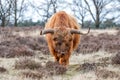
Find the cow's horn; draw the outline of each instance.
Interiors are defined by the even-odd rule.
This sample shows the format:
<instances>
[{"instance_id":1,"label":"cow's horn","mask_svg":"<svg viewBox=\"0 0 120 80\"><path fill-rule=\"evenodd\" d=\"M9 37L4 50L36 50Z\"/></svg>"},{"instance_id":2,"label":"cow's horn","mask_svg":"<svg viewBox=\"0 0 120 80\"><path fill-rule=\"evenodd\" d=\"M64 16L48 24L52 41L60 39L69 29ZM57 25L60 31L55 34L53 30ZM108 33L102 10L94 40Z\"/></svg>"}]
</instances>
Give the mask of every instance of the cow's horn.
<instances>
[{"instance_id":1,"label":"cow's horn","mask_svg":"<svg viewBox=\"0 0 120 80\"><path fill-rule=\"evenodd\" d=\"M40 35L46 34L49 33L54 33L54 29L46 29L41 31L40 30Z\"/></svg>"},{"instance_id":2,"label":"cow's horn","mask_svg":"<svg viewBox=\"0 0 120 80\"><path fill-rule=\"evenodd\" d=\"M86 35L90 32L90 28L89 28L87 33L84 33L79 30L74 29L70 30L71 34L79 34Z\"/></svg>"}]
</instances>

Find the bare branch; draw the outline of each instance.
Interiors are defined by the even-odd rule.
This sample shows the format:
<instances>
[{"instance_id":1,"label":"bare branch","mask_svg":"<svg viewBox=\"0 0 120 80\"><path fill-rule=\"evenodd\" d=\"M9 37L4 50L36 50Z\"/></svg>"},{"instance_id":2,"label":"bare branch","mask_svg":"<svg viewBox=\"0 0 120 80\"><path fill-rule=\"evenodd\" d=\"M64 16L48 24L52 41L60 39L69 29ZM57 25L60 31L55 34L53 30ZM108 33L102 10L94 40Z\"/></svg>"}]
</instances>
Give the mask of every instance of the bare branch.
<instances>
[{"instance_id":1,"label":"bare branch","mask_svg":"<svg viewBox=\"0 0 120 80\"><path fill-rule=\"evenodd\" d=\"M87 5L88 9L86 8L90 13L94 21L96 20L92 12L89 4L87 0L84 0Z\"/></svg>"}]
</instances>

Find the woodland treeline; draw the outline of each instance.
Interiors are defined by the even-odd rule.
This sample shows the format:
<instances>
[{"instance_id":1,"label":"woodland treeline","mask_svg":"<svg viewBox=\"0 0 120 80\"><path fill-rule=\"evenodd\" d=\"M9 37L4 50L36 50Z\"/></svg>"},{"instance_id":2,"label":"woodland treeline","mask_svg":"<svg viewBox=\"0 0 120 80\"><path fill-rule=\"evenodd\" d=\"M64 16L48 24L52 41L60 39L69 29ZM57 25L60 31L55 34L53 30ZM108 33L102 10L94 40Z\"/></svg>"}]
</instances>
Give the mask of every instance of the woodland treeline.
<instances>
[{"instance_id":1,"label":"woodland treeline","mask_svg":"<svg viewBox=\"0 0 120 80\"><path fill-rule=\"evenodd\" d=\"M19 26L44 26L44 25L49 18L55 13L62 10L70 12L76 17L78 21L84 29L85 28L89 27L96 28L103 28L101 29L107 28L120 27L120 0L69 0L71 1L63 0L0 0L0 25L1 27L12 26L16 27ZM32 18L37 15L37 21L34 21L35 18ZM30 15L31 14L33 15ZM28 16L29 15L31 16Z\"/></svg>"}]
</instances>

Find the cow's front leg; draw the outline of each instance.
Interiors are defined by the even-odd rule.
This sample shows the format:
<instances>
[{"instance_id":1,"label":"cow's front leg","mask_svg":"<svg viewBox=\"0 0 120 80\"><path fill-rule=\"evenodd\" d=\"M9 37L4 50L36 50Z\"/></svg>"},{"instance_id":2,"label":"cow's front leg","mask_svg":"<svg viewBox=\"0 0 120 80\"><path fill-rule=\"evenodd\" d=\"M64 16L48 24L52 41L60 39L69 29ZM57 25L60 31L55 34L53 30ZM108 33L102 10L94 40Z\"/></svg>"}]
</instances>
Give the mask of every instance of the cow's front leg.
<instances>
[{"instance_id":1,"label":"cow's front leg","mask_svg":"<svg viewBox=\"0 0 120 80\"><path fill-rule=\"evenodd\" d=\"M54 56L54 58L55 62L59 62L59 58L60 59L58 56Z\"/></svg>"},{"instance_id":2,"label":"cow's front leg","mask_svg":"<svg viewBox=\"0 0 120 80\"><path fill-rule=\"evenodd\" d=\"M59 62L61 65L66 66L69 64L69 60L64 58L63 56L62 58L60 58Z\"/></svg>"},{"instance_id":3,"label":"cow's front leg","mask_svg":"<svg viewBox=\"0 0 120 80\"><path fill-rule=\"evenodd\" d=\"M52 46L49 46L50 53L53 55L55 62L59 62L59 58L56 51L54 50Z\"/></svg>"},{"instance_id":4,"label":"cow's front leg","mask_svg":"<svg viewBox=\"0 0 120 80\"><path fill-rule=\"evenodd\" d=\"M69 59L70 55L69 54L65 54L61 56L59 60L59 63L62 65L67 66L69 63Z\"/></svg>"}]
</instances>

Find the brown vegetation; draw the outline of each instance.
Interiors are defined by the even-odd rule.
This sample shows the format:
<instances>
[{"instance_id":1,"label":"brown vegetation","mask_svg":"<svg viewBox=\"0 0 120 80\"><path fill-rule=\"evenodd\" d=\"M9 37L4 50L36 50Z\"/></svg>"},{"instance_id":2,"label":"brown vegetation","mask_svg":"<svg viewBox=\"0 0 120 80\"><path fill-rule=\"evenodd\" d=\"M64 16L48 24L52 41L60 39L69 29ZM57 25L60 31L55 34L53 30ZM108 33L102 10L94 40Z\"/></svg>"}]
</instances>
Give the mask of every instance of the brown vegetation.
<instances>
[{"instance_id":1,"label":"brown vegetation","mask_svg":"<svg viewBox=\"0 0 120 80\"><path fill-rule=\"evenodd\" d=\"M112 63L115 64L120 64L120 52L119 52L114 56L112 58Z\"/></svg>"},{"instance_id":2,"label":"brown vegetation","mask_svg":"<svg viewBox=\"0 0 120 80\"><path fill-rule=\"evenodd\" d=\"M71 58L71 62L67 69L63 66L62 66L55 62L52 62L52 58L50 57L49 52L46 41L45 41L44 37L40 37L39 33L38 36L30 36L31 31L37 30L40 28L9 28L5 27L7 28L0 28L0 66L1 64L0 71L1 75L0 76L1 80L10 80L7 78L11 77L16 79L15 77L19 78L22 77L22 79L31 80L35 80L33 79L40 80L47 80L42 78L48 78L49 76L48 80L53 76L57 76L56 78L58 78L58 76L66 78L64 79L75 77L79 72L79 77L87 77L82 80L88 80L93 77L94 77L95 80L97 79L104 80L102 79L111 80L114 78L117 80L119 80L120 78L119 72L120 73L119 69L120 59L119 55L120 49L120 31L116 34L101 33L96 35L93 35L93 33L89 35L83 36L81 38L81 43L75 53L78 53L78 56L74 55ZM21 32L26 34L24 35L26 36L20 36ZM9 73L6 74L7 70ZM72 78L76 80L78 79L74 78ZM88 54L91 53L93 54ZM41 55L44 54L46 55ZM65 76L60 76L63 75ZM14 33L15 31L15 35Z\"/></svg>"},{"instance_id":3,"label":"brown vegetation","mask_svg":"<svg viewBox=\"0 0 120 80\"><path fill-rule=\"evenodd\" d=\"M1 38L0 45L0 56L3 57L10 57L23 56L27 55L25 56L33 56L35 54L34 51L35 50L39 50L44 54L49 54L49 52L46 41L45 40L43 37L36 37L36 38L29 36L25 37L21 37L20 35L13 34L13 32L19 32L23 31L27 32L34 31L32 30L36 28L9 28L5 27L7 28L0 28L0 34ZM120 31L117 31L119 32L115 35L112 35L105 33L100 34L97 36L92 35L82 36L81 41L81 43L76 50L77 53L87 53L96 52L100 50L104 50L111 53L115 53L120 51ZM38 27L37 29L39 29Z\"/></svg>"},{"instance_id":4,"label":"brown vegetation","mask_svg":"<svg viewBox=\"0 0 120 80\"><path fill-rule=\"evenodd\" d=\"M98 78L104 78L102 79L112 78L119 77L119 75L113 71L111 71L104 69L99 69L101 70L96 70L96 73L94 74L96 74Z\"/></svg>"},{"instance_id":5,"label":"brown vegetation","mask_svg":"<svg viewBox=\"0 0 120 80\"><path fill-rule=\"evenodd\" d=\"M36 80L41 80L42 78L46 78L50 76L43 70L35 71L27 70L29 71L24 71L20 73L25 77L33 78L33 80L35 79Z\"/></svg>"},{"instance_id":6,"label":"brown vegetation","mask_svg":"<svg viewBox=\"0 0 120 80\"><path fill-rule=\"evenodd\" d=\"M8 70L4 68L5 67L0 67L0 73L6 72Z\"/></svg>"},{"instance_id":7,"label":"brown vegetation","mask_svg":"<svg viewBox=\"0 0 120 80\"><path fill-rule=\"evenodd\" d=\"M67 71L66 67L65 67L61 65L57 62L53 62L49 61L46 63L46 68L49 74L52 75L57 75L55 74L59 75L57 74L63 74Z\"/></svg>"},{"instance_id":8,"label":"brown vegetation","mask_svg":"<svg viewBox=\"0 0 120 80\"><path fill-rule=\"evenodd\" d=\"M24 58L26 59L21 59L17 60L15 64L15 68L17 71L17 69L21 70L19 69L25 70L20 72L21 76L26 77L32 78L37 80L49 77L49 76L58 75L62 75L68 70L66 68L61 65L60 65L57 63L49 61L44 65L46 66L42 66L41 63L39 63L33 60L29 59L28 59Z\"/></svg>"},{"instance_id":9,"label":"brown vegetation","mask_svg":"<svg viewBox=\"0 0 120 80\"><path fill-rule=\"evenodd\" d=\"M82 36L81 41L81 43L77 49L76 52L81 53L87 53L96 52L102 50L112 53L115 53L120 51L120 38L119 31L116 35L112 35L105 33L100 34L96 36L90 35L86 36Z\"/></svg>"},{"instance_id":10,"label":"brown vegetation","mask_svg":"<svg viewBox=\"0 0 120 80\"><path fill-rule=\"evenodd\" d=\"M0 28L0 57L8 57L6 58L10 57L14 57L25 56L31 56L35 55L34 50L39 50L44 54L48 54L49 52L46 41L45 41L43 37L39 37L35 38L31 37L32 36L23 37L19 35L21 33L17 34L13 34L14 32L18 33L16 32L20 32L24 31L24 33L30 33L30 31L35 31L32 29L36 29L36 28L18 28L20 27L16 28L11 28L7 27L5 28ZM38 29L40 28L37 28L37 30Z\"/></svg>"},{"instance_id":11,"label":"brown vegetation","mask_svg":"<svg viewBox=\"0 0 120 80\"><path fill-rule=\"evenodd\" d=\"M15 65L15 69L33 69L31 70L42 68L42 65L39 63L35 62L35 61L28 58L23 58L25 59L20 59L17 61L16 61Z\"/></svg>"},{"instance_id":12,"label":"brown vegetation","mask_svg":"<svg viewBox=\"0 0 120 80\"><path fill-rule=\"evenodd\" d=\"M80 67L75 70L79 70L85 72L93 71L97 69L97 65L94 63L86 63L82 64L79 66Z\"/></svg>"}]
</instances>

